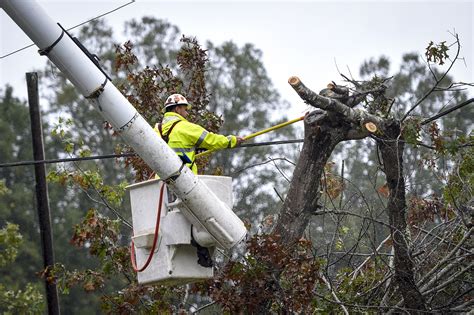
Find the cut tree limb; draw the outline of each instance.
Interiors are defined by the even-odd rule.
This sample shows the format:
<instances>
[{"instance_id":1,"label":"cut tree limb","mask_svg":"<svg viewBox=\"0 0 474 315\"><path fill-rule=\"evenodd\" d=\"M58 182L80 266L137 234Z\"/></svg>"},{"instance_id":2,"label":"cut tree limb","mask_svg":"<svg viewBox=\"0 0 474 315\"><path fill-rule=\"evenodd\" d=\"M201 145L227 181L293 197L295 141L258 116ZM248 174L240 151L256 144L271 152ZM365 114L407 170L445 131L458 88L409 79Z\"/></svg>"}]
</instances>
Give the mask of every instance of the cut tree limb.
<instances>
[{"instance_id":1,"label":"cut tree limb","mask_svg":"<svg viewBox=\"0 0 474 315\"><path fill-rule=\"evenodd\" d=\"M307 88L298 77L294 76L289 78L288 82L302 99L311 106L331 112L337 113L343 115L348 121L362 127L364 124L371 123L376 126L378 126L378 129L383 129L384 119L380 117L370 114L364 110L354 109L339 101L331 98L322 96Z\"/></svg>"}]
</instances>

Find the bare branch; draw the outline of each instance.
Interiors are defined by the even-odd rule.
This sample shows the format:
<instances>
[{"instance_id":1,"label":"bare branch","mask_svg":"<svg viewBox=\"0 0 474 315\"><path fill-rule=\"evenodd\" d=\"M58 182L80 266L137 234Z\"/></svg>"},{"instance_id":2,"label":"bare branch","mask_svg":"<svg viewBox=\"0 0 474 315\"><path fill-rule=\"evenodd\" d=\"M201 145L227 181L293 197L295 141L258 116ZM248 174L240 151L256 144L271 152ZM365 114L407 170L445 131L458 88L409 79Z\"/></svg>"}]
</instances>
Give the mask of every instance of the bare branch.
<instances>
[{"instance_id":1,"label":"bare branch","mask_svg":"<svg viewBox=\"0 0 474 315\"><path fill-rule=\"evenodd\" d=\"M349 313L346 307L345 306L340 300L333 289L331 284L329 280L327 279L325 275L321 275L321 277L329 290L331 293L331 294L335 300L340 306L342 309L344 313L344 314L349 315Z\"/></svg>"},{"instance_id":2,"label":"bare branch","mask_svg":"<svg viewBox=\"0 0 474 315\"><path fill-rule=\"evenodd\" d=\"M391 237L391 235L388 235L379 245L373 253L368 257L353 271L352 271L350 275L352 275L351 279L351 283L354 280L359 272L368 261L374 256L378 254L378 252L382 247Z\"/></svg>"},{"instance_id":3,"label":"bare branch","mask_svg":"<svg viewBox=\"0 0 474 315\"><path fill-rule=\"evenodd\" d=\"M425 291L421 290L423 295L427 295L431 293L440 291L440 290L449 285L457 280L457 278L464 274L466 272L470 270L474 267L474 262L471 262L469 265L462 269L454 275L450 275L448 280L441 284L435 287ZM426 285L427 289L430 286ZM451 266L454 267L455 265ZM462 258L465 259L465 257Z\"/></svg>"},{"instance_id":4,"label":"bare branch","mask_svg":"<svg viewBox=\"0 0 474 315\"><path fill-rule=\"evenodd\" d=\"M459 91L466 90L466 88L470 86L473 87L474 87L474 83L458 82L454 82L449 85L450 86L442 87L436 87L434 91L442 92L443 91Z\"/></svg>"},{"instance_id":5,"label":"bare branch","mask_svg":"<svg viewBox=\"0 0 474 315\"><path fill-rule=\"evenodd\" d=\"M333 300L330 299L316 292L312 293L318 297L330 303L347 306L350 307L357 309L374 309L379 311L384 310L392 310L386 314L390 314L396 311L398 315L400 312L404 312L408 314L413 313L411 312L416 312L419 314L425 313L428 314L432 314L432 312L430 311L425 311L417 309L412 309L403 307L395 306L389 306L367 305L363 305L355 304L340 302Z\"/></svg>"},{"instance_id":6,"label":"bare branch","mask_svg":"<svg viewBox=\"0 0 474 315\"><path fill-rule=\"evenodd\" d=\"M433 275L438 272L440 267L450 260L452 256L456 253L469 238L472 234L474 230L474 228L470 228L465 234L462 240L458 243L454 249L450 251L446 257L445 257L428 272L417 284L419 286L421 285L429 279L432 279Z\"/></svg>"},{"instance_id":7,"label":"bare branch","mask_svg":"<svg viewBox=\"0 0 474 315\"><path fill-rule=\"evenodd\" d=\"M348 215L353 216L372 221L381 225L391 228L395 230L395 227L382 221L374 219L373 218L361 215L347 211L335 210L320 210L312 213L314 215L332 214L341 215Z\"/></svg>"},{"instance_id":8,"label":"bare branch","mask_svg":"<svg viewBox=\"0 0 474 315\"><path fill-rule=\"evenodd\" d=\"M296 164L292 161L288 159L283 157L284 158L269 158L268 160L258 163L253 164L236 171L233 173L229 175L231 176L235 176L251 168L267 164L272 162L276 160L282 160L287 162L293 165L295 165Z\"/></svg>"},{"instance_id":9,"label":"bare branch","mask_svg":"<svg viewBox=\"0 0 474 315\"><path fill-rule=\"evenodd\" d=\"M422 228L417 226L418 225L413 225L412 227L422 232L427 235L429 235L435 238L448 245L454 245L450 242L448 242L439 236L435 234L430 231L428 231ZM470 253L472 254L473 252L463 247L460 247L460 249L468 253Z\"/></svg>"},{"instance_id":10,"label":"bare branch","mask_svg":"<svg viewBox=\"0 0 474 315\"><path fill-rule=\"evenodd\" d=\"M461 48L459 38L457 34L455 34L456 41L455 42L457 45L457 49L455 58L452 61L449 67L448 68L439 79L437 79L433 87L419 100L407 111L401 120L402 123L407 117L408 117L411 112L415 109L434 91L450 71L458 58L460 51Z\"/></svg>"},{"instance_id":11,"label":"bare branch","mask_svg":"<svg viewBox=\"0 0 474 315\"><path fill-rule=\"evenodd\" d=\"M286 180L289 184L290 180L288 177L280 168L276 163L276 159L274 159L270 157L267 158L272 161L275 167L285 180ZM284 157L285 161L289 161L285 158Z\"/></svg>"},{"instance_id":12,"label":"bare branch","mask_svg":"<svg viewBox=\"0 0 474 315\"><path fill-rule=\"evenodd\" d=\"M191 314L196 314L205 309L215 304L216 302L214 301L212 302L211 302L199 308Z\"/></svg>"}]
</instances>

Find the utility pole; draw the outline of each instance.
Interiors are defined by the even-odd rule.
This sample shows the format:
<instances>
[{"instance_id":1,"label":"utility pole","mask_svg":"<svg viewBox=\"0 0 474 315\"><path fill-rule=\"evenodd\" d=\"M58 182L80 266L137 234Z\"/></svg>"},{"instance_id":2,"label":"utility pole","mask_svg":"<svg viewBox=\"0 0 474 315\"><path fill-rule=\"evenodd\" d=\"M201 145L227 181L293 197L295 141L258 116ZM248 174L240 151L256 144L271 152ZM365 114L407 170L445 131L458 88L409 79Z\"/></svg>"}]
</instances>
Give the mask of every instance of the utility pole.
<instances>
[{"instance_id":1,"label":"utility pole","mask_svg":"<svg viewBox=\"0 0 474 315\"><path fill-rule=\"evenodd\" d=\"M44 268L54 265L53 237L52 233L48 194L45 167L44 163L35 164L36 196L40 229ZM31 126L34 161L44 160L44 155L43 136L41 120L41 115L39 107L38 84L38 76L36 72L26 73ZM56 315L60 315L59 300L56 284L45 279L46 292L48 309L48 314Z\"/></svg>"}]
</instances>

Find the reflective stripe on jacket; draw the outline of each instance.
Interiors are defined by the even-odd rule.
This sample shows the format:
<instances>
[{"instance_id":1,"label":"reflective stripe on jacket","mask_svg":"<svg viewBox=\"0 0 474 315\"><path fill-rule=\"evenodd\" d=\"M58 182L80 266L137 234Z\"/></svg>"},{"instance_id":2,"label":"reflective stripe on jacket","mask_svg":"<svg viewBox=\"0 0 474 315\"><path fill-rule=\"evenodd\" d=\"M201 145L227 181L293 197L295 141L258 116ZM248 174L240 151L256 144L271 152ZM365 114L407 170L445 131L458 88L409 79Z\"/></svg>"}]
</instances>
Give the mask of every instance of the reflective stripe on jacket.
<instances>
[{"instance_id":1,"label":"reflective stripe on jacket","mask_svg":"<svg viewBox=\"0 0 474 315\"><path fill-rule=\"evenodd\" d=\"M166 112L162 122L162 131L164 135L167 135L170 128L175 121L180 120L182 121L176 125L168 136L169 140L168 144L179 156L184 155L192 162L185 164L192 169L193 173L197 174L197 167L194 161L197 148L203 148L208 150L215 149L232 148L236 146L237 142L236 136L225 136L209 132L199 125L190 122L176 112ZM157 124L154 129L160 135Z\"/></svg>"}]
</instances>

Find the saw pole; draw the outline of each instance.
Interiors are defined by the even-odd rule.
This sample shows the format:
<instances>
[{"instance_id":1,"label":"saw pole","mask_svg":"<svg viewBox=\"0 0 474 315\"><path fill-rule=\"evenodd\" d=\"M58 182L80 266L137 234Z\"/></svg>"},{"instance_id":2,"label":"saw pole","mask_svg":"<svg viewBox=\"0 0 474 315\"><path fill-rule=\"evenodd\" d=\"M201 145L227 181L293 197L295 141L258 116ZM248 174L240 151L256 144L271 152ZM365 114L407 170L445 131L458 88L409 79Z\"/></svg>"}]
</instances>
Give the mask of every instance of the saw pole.
<instances>
[{"instance_id":1,"label":"saw pole","mask_svg":"<svg viewBox=\"0 0 474 315\"><path fill-rule=\"evenodd\" d=\"M289 125L297 122L303 120L305 116L301 116L301 117L281 123L276 125L259 131L251 134L244 137L243 136L244 140L248 140L263 134L282 128ZM208 155L215 152L219 150L220 149L211 149L213 150L208 150L204 152L200 153L195 156L196 158Z\"/></svg>"},{"instance_id":2,"label":"saw pole","mask_svg":"<svg viewBox=\"0 0 474 315\"><path fill-rule=\"evenodd\" d=\"M289 125L297 122L303 120L305 116L301 116L301 117L282 123L276 125L268 128L251 134L244 137L244 140L247 140L266 133L282 128Z\"/></svg>"}]
</instances>

